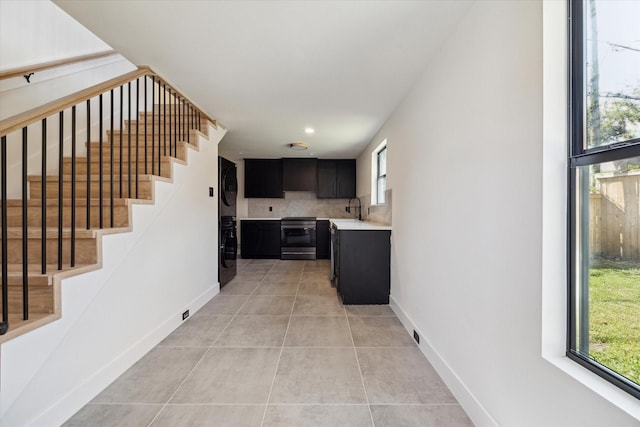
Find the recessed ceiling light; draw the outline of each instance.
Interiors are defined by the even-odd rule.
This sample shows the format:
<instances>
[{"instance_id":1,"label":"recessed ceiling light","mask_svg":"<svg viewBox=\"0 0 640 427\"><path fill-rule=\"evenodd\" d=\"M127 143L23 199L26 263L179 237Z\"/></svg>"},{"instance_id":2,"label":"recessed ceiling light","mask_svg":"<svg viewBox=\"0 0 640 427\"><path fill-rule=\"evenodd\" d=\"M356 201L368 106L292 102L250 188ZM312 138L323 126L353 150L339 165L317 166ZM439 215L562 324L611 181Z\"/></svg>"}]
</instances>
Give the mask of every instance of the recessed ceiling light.
<instances>
[{"instance_id":1,"label":"recessed ceiling light","mask_svg":"<svg viewBox=\"0 0 640 427\"><path fill-rule=\"evenodd\" d=\"M294 142L290 144L289 145L290 149L295 150L306 150L308 149L308 145L306 143L300 142Z\"/></svg>"},{"instance_id":2,"label":"recessed ceiling light","mask_svg":"<svg viewBox=\"0 0 640 427\"><path fill-rule=\"evenodd\" d=\"M308 128L305 128L305 133L310 134L312 134L316 131L312 128L310 127L306 127Z\"/></svg>"}]
</instances>

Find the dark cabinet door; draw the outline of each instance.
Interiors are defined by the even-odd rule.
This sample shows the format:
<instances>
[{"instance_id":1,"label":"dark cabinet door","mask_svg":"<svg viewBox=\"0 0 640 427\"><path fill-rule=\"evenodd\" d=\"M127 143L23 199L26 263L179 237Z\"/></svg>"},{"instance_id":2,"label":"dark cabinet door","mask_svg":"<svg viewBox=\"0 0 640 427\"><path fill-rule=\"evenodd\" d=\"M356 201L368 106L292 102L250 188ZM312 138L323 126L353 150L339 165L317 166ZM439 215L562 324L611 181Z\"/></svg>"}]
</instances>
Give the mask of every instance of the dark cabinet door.
<instances>
[{"instance_id":1,"label":"dark cabinet door","mask_svg":"<svg viewBox=\"0 0 640 427\"><path fill-rule=\"evenodd\" d=\"M390 289L390 231L380 230L373 231L365 230L338 230L338 252L333 255L338 257L337 268L337 280L336 284L343 304L388 304Z\"/></svg>"},{"instance_id":2,"label":"dark cabinet door","mask_svg":"<svg viewBox=\"0 0 640 427\"><path fill-rule=\"evenodd\" d=\"M257 258L269 258L280 259L280 220L241 220L241 256L246 259Z\"/></svg>"},{"instance_id":3,"label":"dark cabinet door","mask_svg":"<svg viewBox=\"0 0 640 427\"><path fill-rule=\"evenodd\" d=\"M356 197L356 163L355 159L326 160L318 160L318 187L317 198L352 198Z\"/></svg>"},{"instance_id":4,"label":"dark cabinet door","mask_svg":"<svg viewBox=\"0 0 640 427\"><path fill-rule=\"evenodd\" d=\"M266 258L279 259L281 256L281 222L276 220L271 220L267 221L262 221L261 227L262 235L262 239L260 247L260 258Z\"/></svg>"},{"instance_id":5,"label":"dark cabinet door","mask_svg":"<svg viewBox=\"0 0 640 427\"><path fill-rule=\"evenodd\" d=\"M258 221L243 221L241 223L241 245L240 249L242 258L256 258L260 251L259 247L260 237L260 226Z\"/></svg>"},{"instance_id":6,"label":"dark cabinet door","mask_svg":"<svg viewBox=\"0 0 640 427\"><path fill-rule=\"evenodd\" d=\"M282 158L283 190L286 191L317 191L317 159L313 158Z\"/></svg>"},{"instance_id":7,"label":"dark cabinet door","mask_svg":"<svg viewBox=\"0 0 640 427\"><path fill-rule=\"evenodd\" d=\"M317 220L316 223L316 259L330 259L330 237L329 220Z\"/></svg>"},{"instance_id":8,"label":"dark cabinet door","mask_svg":"<svg viewBox=\"0 0 640 427\"><path fill-rule=\"evenodd\" d=\"M283 198L282 181L282 159L245 159L244 163L245 169L245 198Z\"/></svg>"},{"instance_id":9,"label":"dark cabinet door","mask_svg":"<svg viewBox=\"0 0 640 427\"><path fill-rule=\"evenodd\" d=\"M317 198L336 198L336 160L318 160L317 171L318 169L318 175L317 177L318 183Z\"/></svg>"},{"instance_id":10,"label":"dark cabinet door","mask_svg":"<svg viewBox=\"0 0 640 427\"><path fill-rule=\"evenodd\" d=\"M354 159L336 160L336 198L352 198L356 197L356 162Z\"/></svg>"}]
</instances>

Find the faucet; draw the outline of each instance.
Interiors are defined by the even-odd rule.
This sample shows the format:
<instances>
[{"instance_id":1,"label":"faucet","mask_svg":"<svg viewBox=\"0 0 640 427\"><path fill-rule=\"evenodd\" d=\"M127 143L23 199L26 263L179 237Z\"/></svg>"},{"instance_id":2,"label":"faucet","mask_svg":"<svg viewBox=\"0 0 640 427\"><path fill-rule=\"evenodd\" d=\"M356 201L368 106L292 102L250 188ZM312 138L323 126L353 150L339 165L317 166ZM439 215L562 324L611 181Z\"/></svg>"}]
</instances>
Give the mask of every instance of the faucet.
<instances>
[{"instance_id":1,"label":"faucet","mask_svg":"<svg viewBox=\"0 0 640 427\"><path fill-rule=\"evenodd\" d=\"M361 206L361 202L359 198L355 198L358 202L358 206L354 206L355 210L356 208L358 212L358 220L362 221ZM351 206L351 202L353 199L349 199L347 211L350 212Z\"/></svg>"}]
</instances>

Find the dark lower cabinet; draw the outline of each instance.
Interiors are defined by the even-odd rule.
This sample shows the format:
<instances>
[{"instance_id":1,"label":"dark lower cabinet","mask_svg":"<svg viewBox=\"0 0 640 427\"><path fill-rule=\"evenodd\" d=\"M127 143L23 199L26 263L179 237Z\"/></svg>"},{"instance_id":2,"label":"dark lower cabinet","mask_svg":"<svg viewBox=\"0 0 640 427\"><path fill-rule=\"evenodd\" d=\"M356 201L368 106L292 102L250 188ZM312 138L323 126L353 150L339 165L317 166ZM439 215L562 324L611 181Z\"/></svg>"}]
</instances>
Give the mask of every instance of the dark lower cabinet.
<instances>
[{"instance_id":1,"label":"dark lower cabinet","mask_svg":"<svg viewBox=\"0 0 640 427\"><path fill-rule=\"evenodd\" d=\"M336 277L336 287L343 304L388 304L390 291L390 230L337 230L334 251L334 265Z\"/></svg>"},{"instance_id":2,"label":"dark lower cabinet","mask_svg":"<svg viewBox=\"0 0 640 427\"><path fill-rule=\"evenodd\" d=\"M330 259L330 225L328 220L317 220L316 223L316 259Z\"/></svg>"},{"instance_id":3,"label":"dark lower cabinet","mask_svg":"<svg viewBox=\"0 0 640 427\"><path fill-rule=\"evenodd\" d=\"M241 220L241 258L279 259L281 254L280 249L281 222L278 220Z\"/></svg>"}]
</instances>

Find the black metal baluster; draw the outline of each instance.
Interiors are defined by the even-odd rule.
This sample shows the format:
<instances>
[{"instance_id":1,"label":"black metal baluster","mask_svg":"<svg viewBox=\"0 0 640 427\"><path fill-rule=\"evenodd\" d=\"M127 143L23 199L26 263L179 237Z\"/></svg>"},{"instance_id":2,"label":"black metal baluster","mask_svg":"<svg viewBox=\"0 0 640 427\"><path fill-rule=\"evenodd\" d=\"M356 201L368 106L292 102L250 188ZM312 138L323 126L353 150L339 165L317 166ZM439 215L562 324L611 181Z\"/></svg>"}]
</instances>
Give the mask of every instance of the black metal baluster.
<instances>
[{"instance_id":1,"label":"black metal baluster","mask_svg":"<svg viewBox=\"0 0 640 427\"><path fill-rule=\"evenodd\" d=\"M59 111L59 160L58 165L59 169L58 192L58 239L57 244L58 248L58 270L62 270L63 240L62 242L63 222L63 168L64 146L64 111Z\"/></svg>"},{"instance_id":2,"label":"black metal baluster","mask_svg":"<svg viewBox=\"0 0 640 427\"><path fill-rule=\"evenodd\" d=\"M87 188L86 201L86 229L91 229L91 152L90 148L91 136L91 115L90 98L86 102L86 147Z\"/></svg>"},{"instance_id":3,"label":"black metal baluster","mask_svg":"<svg viewBox=\"0 0 640 427\"><path fill-rule=\"evenodd\" d=\"M101 230L104 226L103 222L104 218L103 209L104 211L103 202L103 159L103 131L104 133L103 124L103 94L100 94L99 97L99 162L99 227Z\"/></svg>"},{"instance_id":4,"label":"black metal baluster","mask_svg":"<svg viewBox=\"0 0 640 427\"><path fill-rule=\"evenodd\" d=\"M178 128L177 137L179 137L179 140L182 141L182 131L181 114L182 110L181 105L182 100L179 96L178 98L177 109L177 118ZM176 153L175 157L177 158L177 145L176 148Z\"/></svg>"},{"instance_id":5,"label":"black metal baluster","mask_svg":"<svg viewBox=\"0 0 640 427\"><path fill-rule=\"evenodd\" d=\"M152 76L152 138L151 142L152 150L151 162L152 170L152 175L155 175L155 117L156 113L155 102L155 76Z\"/></svg>"},{"instance_id":6,"label":"black metal baluster","mask_svg":"<svg viewBox=\"0 0 640 427\"><path fill-rule=\"evenodd\" d=\"M71 160L72 164L71 165L71 228L70 251L70 266L75 267L75 223L76 211L75 213L76 205L76 108L75 104L72 108L71 139L72 137Z\"/></svg>"},{"instance_id":7,"label":"black metal baluster","mask_svg":"<svg viewBox=\"0 0 640 427\"><path fill-rule=\"evenodd\" d=\"M164 117L162 113L162 105L161 107L162 100L161 83L159 79L158 81L158 139L158 152L157 150L158 155L157 159L153 159L158 162L158 171L157 175L160 176L161 174L161 167L160 162L162 142L162 129L161 131L162 124L162 120ZM155 140L154 143L155 145Z\"/></svg>"},{"instance_id":8,"label":"black metal baluster","mask_svg":"<svg viewBox=\"0 0 640 427\"><path fill-rule=\"evenodd\" d=\"M163 86L163 155L166 156L166 145L167 129L166 124L167 126L167 92L166 83L164 83ZM160 161L160 155L159 157L159 163Z\"/></svg>"},{"instance_id":9,"label":"black metal baluster","mask_svg":"<svg viewBox=\"0 0 640 427\"><path fill-rule=\"evenodd\" d=\"M146 75L144 77L144 134L144 175L148 174L147 162L148 158L147 147L147 136L148 130L147 123L148 119L147 102L148 104L147 97L147 81L148 79Z\"/></svg>"},{"instance_id":10,"label":"black metal baluster","mask_svg":"<svg viewBox=\"0 0 640 427\"><path fill-rule=\"evenodd\" d=\"M191 129L193 129L193 108L190 103L189 106L189 131L187 134L187 141L190 145L191 143Z\"/></svg>"},{"instance_id":11,"label":"black metal baluster","mask_svg":"<svg viewBox=\"0 0 640 427\"><path fill-rule=\"evenodd\" d=\"M128 85L128 124L127 128L128 132L127 131L128 141L128 156L127 186L127 197L130 198L132 193L131 190L131 122L131 82L128 82L127 87Z\"/></svg>"},{"instance_id":12,"label":"black metal baluster","mask_svg":"<svg viewBox=\"0 0 640 427\"><path fill-rule=\"evenodd\" d=\"M178 124L179 116L177 112L178 112L178 102L177 91L174 95L174 105L173 109L174 115L174 133L173 131L174 139L174 148L173 157L177 157L178 132Z\"/></svg>"},{"instance_id":13,"label":"black metal baluster","mask_svg":"<svg viewBox=\"0 0 640 427\"><path fill-rule=\"evenodd\" d=\"M187 100L183 98L182 103L182 139L184 142L187 138L186 129L187 131L187 106L186 104Z\"/></svg>"},{"instance_id":14,"label":"black metal baluster","mask_svg":"<svg viewBox=\"0 0 640 427\"><path fill-rule=\"evenodd\" d=\"M123 133L122 135L123 127L123 87L121 84L119 93L120 97L119 126L119 188L119 197L122 198L123 188L123 175L122 177L123 169ZM113 133L113 127L112 130Z\"/></svg>"},{"instance_id":15,"label":"black metal baluster","mask_svg":"<svg viewBox=\"0 0 640 427\"><path fill-rule=\"evenodd\" d=\"M47 162L47 120L45 117L42 121L42 133L41 142L42 146L41 165L42 188L41 193L41 273L46 275L47 255L46 237L47 219L46 186Z\"/></svg>"},{"instance_id":16,"label":"black metal baluster","mask_svg":"<svg viewBox=\"0 0 640 427\"><path fill-rule=\"evenodd\" d=\"M172 142L173 138L172 125L172 118L174 114L172 96L172 92L170 87L169 90L169 103L170 108L169 121L169 156L173 155L172 154Z\"/></svg>"},{"instance_id":17,"label":"black metal baluster","mask_svg":"<svg viewBox=\"0 0 640 427\"><path fill-rule=\"evenodd\" d=\"M164 148L164 155L166 155L166 84L163 83L162 100L162 112L163 116L162 121L162 132L159 133L163 138L159 138L158 159L158 175L161 176L161 143Z\"/></svg>"},{"instance_id":18,"label":"black metal baluster","mask_svg":"<svg viewBox=\"0 0 640 427\"><path fill-rule=\"evenodd\" d=\"M6 170L7 163L6 136L2 136L0 139L1 173L1 179L2 217L1 221L2 233L2 284L2 323L0 323L0 335L4 335L9 328L8 305L8 252L7 219L7 175Z\"/></svg>"},{"instance_id":19,"label":"black metal baluster","mask_svg":"<svg viewBox=\"0 0 640 427\"><path fill-rule=\"evenodd\" d=\"M113 228L114 224L113 212L114 196L114 99L113 101L114 93L113 88L110 92L110 109L111 107L110 116L110 208L110 227Z\"/></svg>"},{"instance_id":20,"label":"black metal baluster","mask_svg":"<svg viewBox=\"0 0 640 427\"><path fill-rule=\"evenodd\" d=\"M136 81L136 155L135 178L135 187L136 191L135 194L135 198L138 199L139 194L138 189L139 180L138 182L139 171L139 121L140 123L139 116L139 96L140 98L139 77Z\"/></svg>"},{"instance_id":21,"label":"black metal baluster","mask_svg":"<svg viewBox=\"0 0 640 427\"><path fill-rule=\"evenodd\" d=\"M23 278L22 282L23 310L23 320L28 320L28 252L28 225L27 221L28 217L27 212L27 205L28 201L27 196L27 189L28 185L27 180L28 161L27 144L27 128L26 126L22 128L22 270Z\"/></svg>"}]
</instances>

